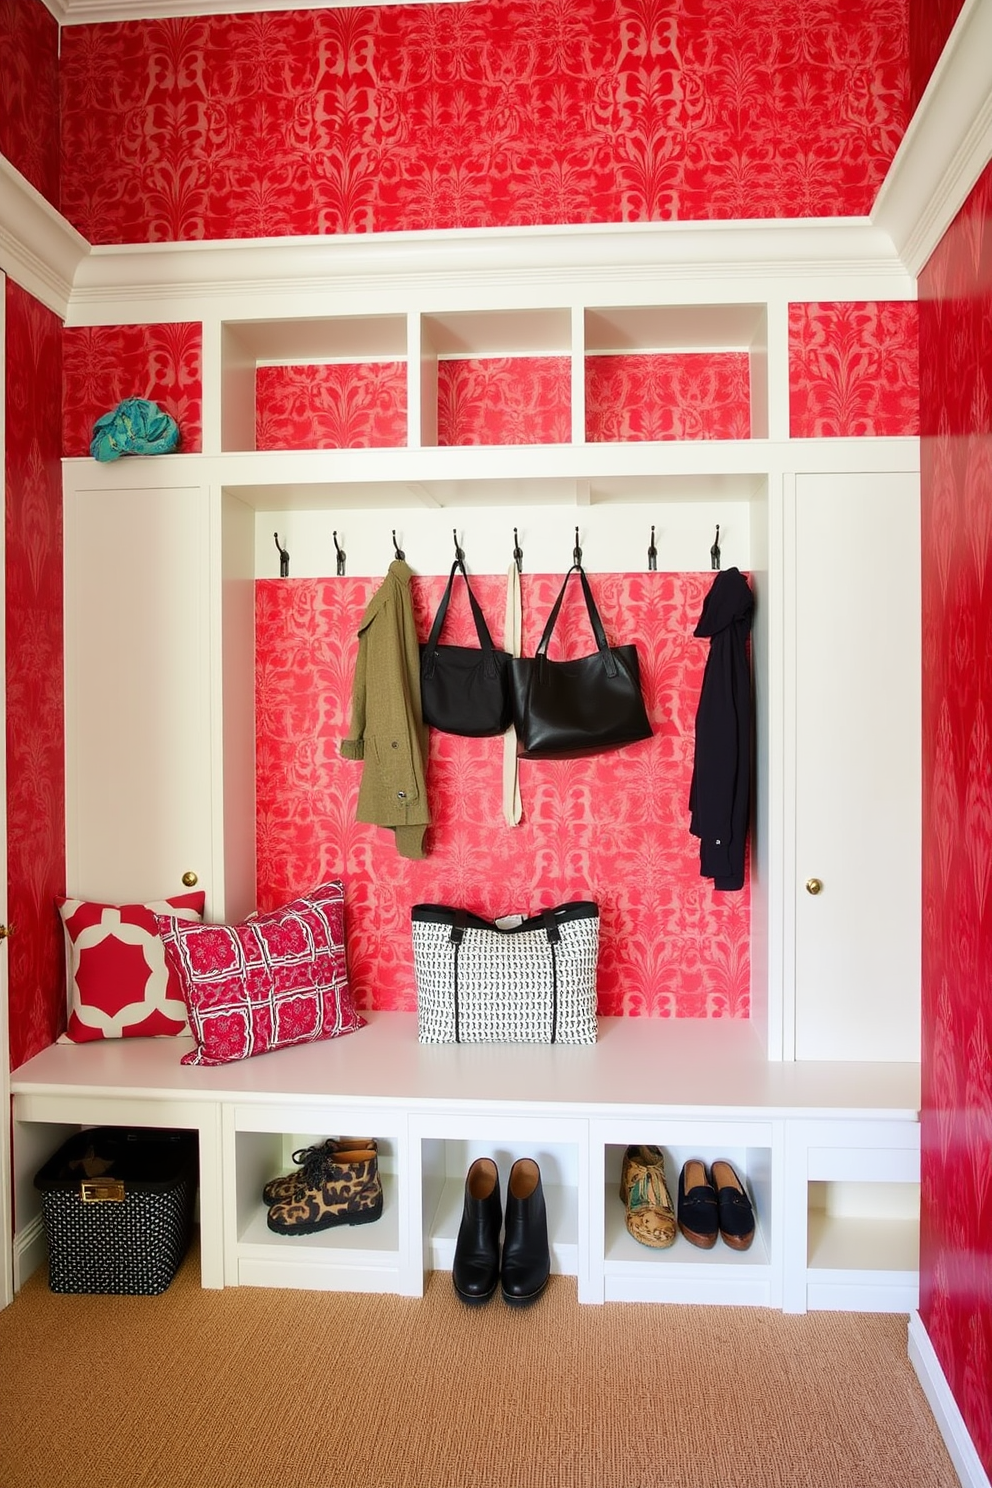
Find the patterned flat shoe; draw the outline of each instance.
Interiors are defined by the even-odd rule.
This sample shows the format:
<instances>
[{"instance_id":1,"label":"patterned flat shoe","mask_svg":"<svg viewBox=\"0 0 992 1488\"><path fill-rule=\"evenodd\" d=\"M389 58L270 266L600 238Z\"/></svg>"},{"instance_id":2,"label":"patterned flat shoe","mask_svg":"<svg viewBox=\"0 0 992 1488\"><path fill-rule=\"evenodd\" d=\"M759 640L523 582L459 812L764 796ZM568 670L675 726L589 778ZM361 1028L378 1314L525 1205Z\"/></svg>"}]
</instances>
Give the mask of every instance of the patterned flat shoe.
<instances>
[{"instance_id":1,"label":"patterned flat shoe","mask_svg":"<svg viewBox=\"0 0 992 1488\"><path fill-rule=\"evenodd\" d=\"M669 1248L676 1240L676 1219L665 1176L664 1157L660 1148L651 1144L626 1147L622 1164L620 1196L626 1207L626 1228L636 1241L652 1248Z\"/></svg>"},{"instance_id":2,"label":"patterned flat shoe","mask_svg":"<svg viewBox=\"0 0 992 1488\"><path fill-rule=\"evenodd\" d=\"M711 1182L704 1163L699 1159L690 1159L684 1165L680 1174L678 1189L678 1226L685 1238L698 1248L711 1249L715 1244L719 1230L719 1214L716 1190Z\"/></svg>"},{"instance_id":3,"label":"patterned flat shoe","mask_svg":"<svg viewBox=\"0 0 992 1488\"><path fill-rule=\"evenodd\" d=\"M753 1240L755 1231L755 1218L751 1202L737 1174L729 1162L716 1160L711 1167L712 1181L717 1193L720 1235L725 1244L738 1251L748 1250Z\"/></svg>"}]
</instances>

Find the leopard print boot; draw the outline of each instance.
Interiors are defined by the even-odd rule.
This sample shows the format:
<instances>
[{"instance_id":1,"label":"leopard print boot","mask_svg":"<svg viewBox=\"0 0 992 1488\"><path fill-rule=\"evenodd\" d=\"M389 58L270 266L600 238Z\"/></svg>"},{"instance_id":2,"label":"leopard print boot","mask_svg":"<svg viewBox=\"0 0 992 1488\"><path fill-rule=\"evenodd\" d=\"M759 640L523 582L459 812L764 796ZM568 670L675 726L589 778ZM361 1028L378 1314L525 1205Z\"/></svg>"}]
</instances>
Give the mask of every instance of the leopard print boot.
<instances>
[{"instance_id":1,"label":"leopard print boot","mask_svg":"<svg viewBox=\"0 0 992 1488\"><path fill-rule=\"evenodd\" d=\"M327 1138L323 1143L295 1151L292 1155L292 1162L298 1166L291 1173L274 1178L265 1184L262 1191L262 1202L268 1207L290 1197L295 1189L301 1185L301 1180L306 1179L304 1186L310 1186L311 1180L318 1176L320 1169L312 1167L314 1163L322 1164L326 1157L336 1152L360 1152L377 1153L377 1143L374 1139L351 1137Z\"/></svg>"},{"instance_id":2,"label":"leopard print boot","mask_svg":"<svg viewBox=\"0 0 992 1488\"><path fill-rule=\"evenodd\" d=\"M273 1232L288 1235L309 1235L335 1226L371 1223L379 1219L383 1210L383 1196L376 1153L366 1150L332 1151L303 1169L298 1182L289 1196L274 1204L269 1210L267 1224Z\"/></svg>"}]
</instances>

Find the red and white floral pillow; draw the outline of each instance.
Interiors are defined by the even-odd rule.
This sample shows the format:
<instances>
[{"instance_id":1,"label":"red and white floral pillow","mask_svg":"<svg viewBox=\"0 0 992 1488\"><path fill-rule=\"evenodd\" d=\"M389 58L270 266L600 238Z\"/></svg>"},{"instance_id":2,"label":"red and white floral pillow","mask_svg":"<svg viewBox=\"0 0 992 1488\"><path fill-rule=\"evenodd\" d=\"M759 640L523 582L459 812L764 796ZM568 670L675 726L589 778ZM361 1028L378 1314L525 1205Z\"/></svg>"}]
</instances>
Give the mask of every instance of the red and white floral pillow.
<instances>
[{"instance_id":1,"label":"red and white floral pillow","mask_svg":"<svg viewBox=\"0 0 992 1488\"><path fill-rule=\"evenodd\" d=\"M55 900L65 929L67 955L68 1027L58 1042L76 1043L109 1038L175 1036L189 1032L186 1007L179 981L168 965L156 917L165 912L185 922L201 921L206 895L199 891L148 903L113 905L65 897Z\"/></svg>"},{"instance_id":2,"label":"red and white floral pillow","mask_svg":"<svg viewBox=\"0 0 992 1488\"><path fill-rule=\"evenodd\" d=\"M293 1045L337 1037L364 1027L365 1021L355 1009L347 975L344 935L344 896L341 881L332 881L276 910L254 916L236 925L193 924L175 915L160 914L158 923L169 964L181 984L196 1048L182 1059L183 1064L219 1065Z\"/></svg>"}]
</instances>

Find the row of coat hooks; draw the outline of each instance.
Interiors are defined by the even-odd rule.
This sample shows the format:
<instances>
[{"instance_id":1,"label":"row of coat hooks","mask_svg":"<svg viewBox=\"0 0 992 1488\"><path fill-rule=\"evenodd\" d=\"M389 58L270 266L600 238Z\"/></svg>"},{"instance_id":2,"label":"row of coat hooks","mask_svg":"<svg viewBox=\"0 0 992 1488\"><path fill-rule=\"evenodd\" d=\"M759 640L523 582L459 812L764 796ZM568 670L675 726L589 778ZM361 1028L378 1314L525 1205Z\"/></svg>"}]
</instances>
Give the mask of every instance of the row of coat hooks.
<instances>
[{"instance_id":1,"label":"row of coat hooks","mask_svg":"<svg viewBox=\"0 0 992 1488\"><path fill-rule=\"evenodd\" d=\"M280 563L280 577L289 577L290 555L275 532L274 537ZM336 575L344 578L346 571L346 554L338 542L338 534L335 530L332 535L336 553ZM710 548L711 570L718 571L721 565L720 527L717 523L715 539ZM655 525L652 523L647 554L647 567L649 571L657 571L657 550L655 538ZM512 556L519 574L523 572L523 551L519 541L518 530L515 526L513 532L514 544ZM581 565L582 560L582 549L580 545L579 529L576 525L573 553L573 564ZM458 562L465 563L465 554L458 540L457 529L453 529L455 556ZM392 537L395 559L404 562L406 555L398 543L395 529L392 529Z\"/></svg>"}]
</instances>

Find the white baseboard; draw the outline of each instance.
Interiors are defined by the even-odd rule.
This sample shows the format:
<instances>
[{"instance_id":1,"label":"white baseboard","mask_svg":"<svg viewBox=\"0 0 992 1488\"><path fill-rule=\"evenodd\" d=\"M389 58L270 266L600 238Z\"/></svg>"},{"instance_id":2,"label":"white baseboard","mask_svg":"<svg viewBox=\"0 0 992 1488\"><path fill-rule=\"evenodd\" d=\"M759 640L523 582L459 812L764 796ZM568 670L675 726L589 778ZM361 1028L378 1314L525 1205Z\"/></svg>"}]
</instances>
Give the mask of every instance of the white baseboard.
<instances>
[{"instance_id":1,"label":"white baseboard","mask_svg":"<svg viewBox=\"0 0 992 1488\"><path fill-rule=\"evenodd\" d=\"M936 1422L963 1488L992 1488L972 1441L966 1425L948 1384L941 1365L918 1312L910 1314L908 1346L909 1356L931 1408Z\"/></svg>"},{"instance_id":2,"label":"white baseboard","mask_svg":"<svg viewBox=\"0 0 992 1488\"><path fill-rule=\"evenodd\" d=\"M13 1282L15 1294L20 1290L26 1280L42 1265L47 1261L47 1244L43 1216L39 1214L14 1236L13 1253Z\"/></svg>"}]
</instances>

